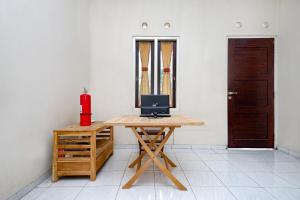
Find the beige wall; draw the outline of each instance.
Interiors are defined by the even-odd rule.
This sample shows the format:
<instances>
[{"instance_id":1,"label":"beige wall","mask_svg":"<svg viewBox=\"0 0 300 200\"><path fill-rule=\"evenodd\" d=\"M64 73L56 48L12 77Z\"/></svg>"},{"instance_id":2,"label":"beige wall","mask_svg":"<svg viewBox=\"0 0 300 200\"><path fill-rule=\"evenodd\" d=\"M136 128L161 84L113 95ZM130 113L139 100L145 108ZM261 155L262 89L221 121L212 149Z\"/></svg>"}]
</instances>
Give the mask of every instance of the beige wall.
<instances>
[{"instance_id":1,"label":"beige wall","mask_svg":"<svg viewBox=\"0 0 300 200\"><path fill-rule=\"evenodd\" d=\"M0 199L4 199L30 183L49 169L51 157L51 130L78 120L78 94L84 86L89 85L93 96L93 110L95 119L106 119L119 115L133 113L134 97L134 74L132 36L179 36L179 52L178 75L179 107L177 111L206 121L206 126L194 128L187 127L177 131L172 141L176 144L210 144L227 145L227 37L265 37L278 35L276 51L277 81L276 96L277 129L276 133L279 146L300 152L299 115L299 66L299 26L296 22L299 17L299 2L295 0L191 0L187 1L175 0L110 0L49 0L45 1L33 0L22 1L10 0L0 0L0 89L1 93L0 104L1 113L0 178ZM123 128L117 128L115 142L119 144L135 144L136 142L131 133ZM141 30L141 24L145 20L149 25L148 30ZM167 21L171 23L171 29L167 30L163 28L163 23ZM243 22L243 28L235 28L235 22ZM270 27L266 29L261 26L264 21L269 22Z\"/></svg>"},{"instance_id":2,"label":"beige wall","mask_svg":"<svg viewBox=\"0 0 300 200\"><path fill-rule=\"evenodd\" d=\"M300 155L300 77L299 79L300 71L300 27L299 23L300 15L300 1L296 0L289 0L287 1L282 1L280 13L280 27L278 43L278 54L279 64L278 73L279 77L278 82L278 93L277 98L279 106L278 113L279 118L278 119L278 146L296 152Z\"/></svg>"},{"instance_id":3,"label":"beige wall","mask_svg":"<svg viewBox=\"0 0 300 200\"><path fill-rule=\"evenodd\" d=\"M52 129L78 121L79 103L78 96L83 87L88 84L88 34L87 19L88 5L86 1L72 0L28 0L24 1L8 0L0 0L0 89L1 93L0 104L0 122L1 126L0 151L0 199L5 199L33 181L50 169Z\"/></svg>"},{"instance_id":4,"label":"beige wall","mask_svg":"<svg viewBox=\"0 0 300 200\"><path fill-rule=\"evenodd\" d=\"M132 36L179 36L178 90L179 94L179 108L178 112L186 114L206 121L207 125L202 127L185 127L175 133L174 140L175 144L208 144L227 145L227 36L261 36L278 35L278 21L279 1L273 0L191 0L187 1L175 0L154 0L150 1L142 0L113 0L109 1L101 0L91 0L91 90L93 94L93 109L96 119L107 119L114 116L133 113L134 100L134 69ZM115 143L120 144L135 144L136 140L130 132L122 127L116 130ZM149 27L146 31L140 27L143 21L148 22ZM164 29L163 25L167 21L172 24L169 30ZM235 22L243 22L243 27L239 29L235 27ZM264 21L269 22L270 27L266 29L261 26Z\"/></svg>"}]
</instances>

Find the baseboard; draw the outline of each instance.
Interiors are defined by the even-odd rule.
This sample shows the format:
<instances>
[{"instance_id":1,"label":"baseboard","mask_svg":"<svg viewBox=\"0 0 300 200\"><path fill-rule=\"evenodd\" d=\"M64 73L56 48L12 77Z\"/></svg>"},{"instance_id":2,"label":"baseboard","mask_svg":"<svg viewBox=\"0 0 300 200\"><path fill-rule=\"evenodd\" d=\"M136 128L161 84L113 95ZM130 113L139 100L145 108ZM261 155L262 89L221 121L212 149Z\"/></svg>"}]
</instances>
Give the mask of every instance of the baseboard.
<instances>
[{"instance_id":1,"label":"baseboard","mask_svg":"<svg viewBox=\"0 0 300 200\"><path fill-rule=\"evenodd\" d=\"M167 144L166 143L165 148L170 149L197 149L210 150L214 150L214 149L218 150L222 150L227 148L227 146L225 145L201 145L183 144ZM139 148L138 145L132 144L115 144L114 147L116 149L137 149Z\"/></svg>"},{"instance_id":2,"label":"baseboard","mask_svg":"<svg viewBox=\"0 0 300 200\"><path fill-rule=\"evenodd\" d=\"M48 171L39 177L31 183L28 185L24 187L16 193L9 197L7 200L20 200L22 198L31 191L37 186L47 179L51 174L51 170L48 170Z\"/></svg>"},{"instance_id":3,"label":"baseboard","mask_svg":"<svg viewBox=\"0 0 300 200\"><path fill-rule=\"evenodd\" d=\"M278 147L279 152L280 151L288 154L295 157L300 158L300 152L298 152L291 150L287 148L282 147Z\"/></svg>"}]
</instances>

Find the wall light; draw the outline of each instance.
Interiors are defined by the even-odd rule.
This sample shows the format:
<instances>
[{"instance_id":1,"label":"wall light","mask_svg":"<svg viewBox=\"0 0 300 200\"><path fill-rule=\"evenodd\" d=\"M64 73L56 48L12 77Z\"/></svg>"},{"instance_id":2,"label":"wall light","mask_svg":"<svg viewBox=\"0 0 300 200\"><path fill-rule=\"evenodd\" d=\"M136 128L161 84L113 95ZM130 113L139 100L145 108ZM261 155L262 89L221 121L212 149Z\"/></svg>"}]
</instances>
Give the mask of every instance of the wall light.
<instances>
[{"instance_id":1,"label":"wall light","mask_svg":"<svg viewBox=\"0 0 300 200\"><path fill-rule=\"evenodd\" d=\"M242 26L242 22L236 22L235 25L236 28L241 28Z\"/></svg>"},{"instance_id":2,"label":"wall light","mask_svg":"<svg viewBox=\"0 0 300 200\"><path fill-rule=\"evenodd\" d=\"M267 22L263 22L262 25L263 28L268 28L269 27L269 23Z\"/></svg>"},{"instance_id":3,"label":"wall light","mask_svg":"<svg viewBox=\"0 0 300 200\"><path fill-rule=\"evenodd\" d=\"M165 29L169 29L171 26L172 25L168 22L166 22L165 24L164 22L164 27Z\"/></svg>"},{"instance_id":4,"label":"wall light","mask_svg":"<svg viewBox=\"0 0 300 200\"><path fill-rule=\"evenodd\" d=\"M147 22L143 22L142 25L142 29L147 29L148 27L148 23Z\"/></svg>"}]
</instances>

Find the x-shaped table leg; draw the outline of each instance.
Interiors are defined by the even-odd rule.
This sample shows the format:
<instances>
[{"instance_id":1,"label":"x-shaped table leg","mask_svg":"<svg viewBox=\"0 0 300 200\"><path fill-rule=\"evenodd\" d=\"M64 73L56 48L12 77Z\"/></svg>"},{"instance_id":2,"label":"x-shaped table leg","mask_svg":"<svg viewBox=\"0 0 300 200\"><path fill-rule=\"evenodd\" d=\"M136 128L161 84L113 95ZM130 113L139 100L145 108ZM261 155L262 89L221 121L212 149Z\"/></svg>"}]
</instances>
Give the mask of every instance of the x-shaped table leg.
<instances>
[{"instance_id":1,"label":"x-shaped table leg","mask_svg":"<svg viewBox=\"0 0 300 200\"><path fill-rule=\"evenodd\" d=\"M182 185L160 161L156 156L160 154L161 150L167 141L174 131L175 127L170 127L170 128L166 136L155 150L153 153L151 150L138 133L136 129L138 127L131 127L132 130L135 135L141 144L144 148L149 157L144 164L136 173L136 174L121 188L126 189L130 188L133 184L142 174L149 166L152 160L154 163L176 186L181 190L187 190L185 186Z\"/></svg>"},{"instance_id":2,"label":"x-shaped table leg","mask_svg":"<svg viewBox=\"0 0 300 200\"><path fill-rule=\"evenodd\" d=\"M161 136L165 129L166 128L161 128L159 132L157 134L153 140L151 140L151 139L146 132L146 136L148 137L148 139L150 142L149 146L151 147L151 146L155 145L155 143L160 136ZM133 168L137 163L138 165L140 161L141 163L142 158L146 155L146 151L145 151L140 154L142 155L138 155L140 156L134 160L129 166L129 168ZM144 132L142 133L145 134L145 132L143 128L140 129ZM138 168L139 170L139 167Z\"/></svg>"},{"instance_id":3,"label":"x-shaped table leg","mask_svg":"<svg viewBox=\"0 0 300 200\"><path fill-rule=\"evenodd\" d=\"M148 146L153 147L156 149L157 147L156 143L155 143L160 136L161 136L165 129L165 127L161 128L160 130L154 138L155 139L151 139L151 138L142 126L140 129L150 142ZM146 155L146 151L143 152L129 165L129 168L133 168L137 163L138 165L137 169L141 168L140 167L141 162L142 158ZM161 151L158 153L164 158L166 165L167 169L168 167L168 163L173 167L177 167L175 163L171 161L171 160L166 154Z\"/></svg>"}]
</instances>

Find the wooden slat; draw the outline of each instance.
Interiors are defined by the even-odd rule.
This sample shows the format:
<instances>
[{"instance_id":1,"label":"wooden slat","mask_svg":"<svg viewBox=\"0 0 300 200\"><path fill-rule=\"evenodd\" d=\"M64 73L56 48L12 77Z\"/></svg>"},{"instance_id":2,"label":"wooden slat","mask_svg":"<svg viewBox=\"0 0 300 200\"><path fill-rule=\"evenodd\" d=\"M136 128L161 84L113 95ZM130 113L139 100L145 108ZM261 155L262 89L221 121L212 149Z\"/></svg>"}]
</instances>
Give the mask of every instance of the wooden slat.
<instances>
[{"instance_id":1,"label":"wooden slat","mask_svg":"<svg viewBox=\"0 0 300 200\"><path fill-rule=\"evenodd\" d=\"M90 155L90 151L61 151L63 152L58 152L59 155Z\"/></svg>"},{"instance_id":2,"label":"wooden slat","mask_svg":"<svg viewBox=\"0 0 300 200\"><path fill-rule=\"evenodd\" d=\"M88 176L90 175L90 171L59 171L57 172L59 176L77 176L88 175Z\"/></svg>"},{"instance_id":3,"label":"wooden slat","mask_svg":"<svg viewBox=\"0 0 300 200\"><path fill-rule=\"evenodd\" d=\"M97 158L99 154L100 155L103 151L105 151L109 145L111 145L112 142L108 142L106 143L102 146L97 148L96 152Z\"/></svg>"},{"instance_id":4,"label":"wooden slat","mask_svg":"<svg viewBox=\"0 0 300 200\"><path fill-rule=\"evenodd\" d=\"M90 137L91 135L92 134L88 132L84 132L68 131L59 131L58 129L59 137L64 136L77 137L82 136L82 137L86 136Z\"/></svg>"},{"instance_id":5,"label":"wooden slat","mask_svg":"<svg viewBox=\"0 0 300 200\"><path fill-rule=\"evenodd\" d=\"M81 157L71 158L67 158L63 157L65 158L59 158L58 157L57 162L90 162L90 158L89 157L87 158Z\"/></svg>"},{"instance_id":6,"label":"wooden slat","mask_svg":"<svg viewBox=\"0 0 300 200\"><path fill-rule=\"evenodd\" d=\"M84 149L91 148L91 145L58 145L58 148L61 149Z\"/></svg>"},{"instance_id":7,"label":"wooden slat","mask_svg":"<svg viewBox=\"0 0 300 200\"><path fill-rule=\"evenodd\" d=\"M84 139L78 138L76 139L59 139L59 142L62 143L89 143L90 141L89 137L88 139Z\"/></svg>"},{"instance_id":8,"label":"wooden slat","mask_svg":"<svg viewBox=\"0 0 300 200\"><path fill-rule=\"evenodd\" d=\"M64 131L66 132L71 131L90 132L95 131L99 131L99 129L103 129L102 130L107 128L106 125L103 124L103 121L98 121L93 123L92 122L91 126L80 126L80 124L75 124L65 127L61 129L56 130L56 131L60 131L60 132Z\"/></svg>"},{"instance_id":9,"label":"wooden slat","mask_svg":"<svg viewBox=\"0 0 300 200\"><path fill-rule=\"evenodd\" d=\"M58 132L54 131L53 138L53 145L52 160L52 181L54 182L58 180L57 168L58 150L57 145L58 141L56 140L58 140L57 133Z\"/></svg>"},{"instance_id":10,"label":"wooden slat","mask_svg":"<svg viewBox=\"0 0 300 200\"><path fill-rule=\"evenodd\" d=\"M110 130L104 130L106 131L102 131L96 134L103 133L110 133Z\"/></svg>"}]
</instances>

